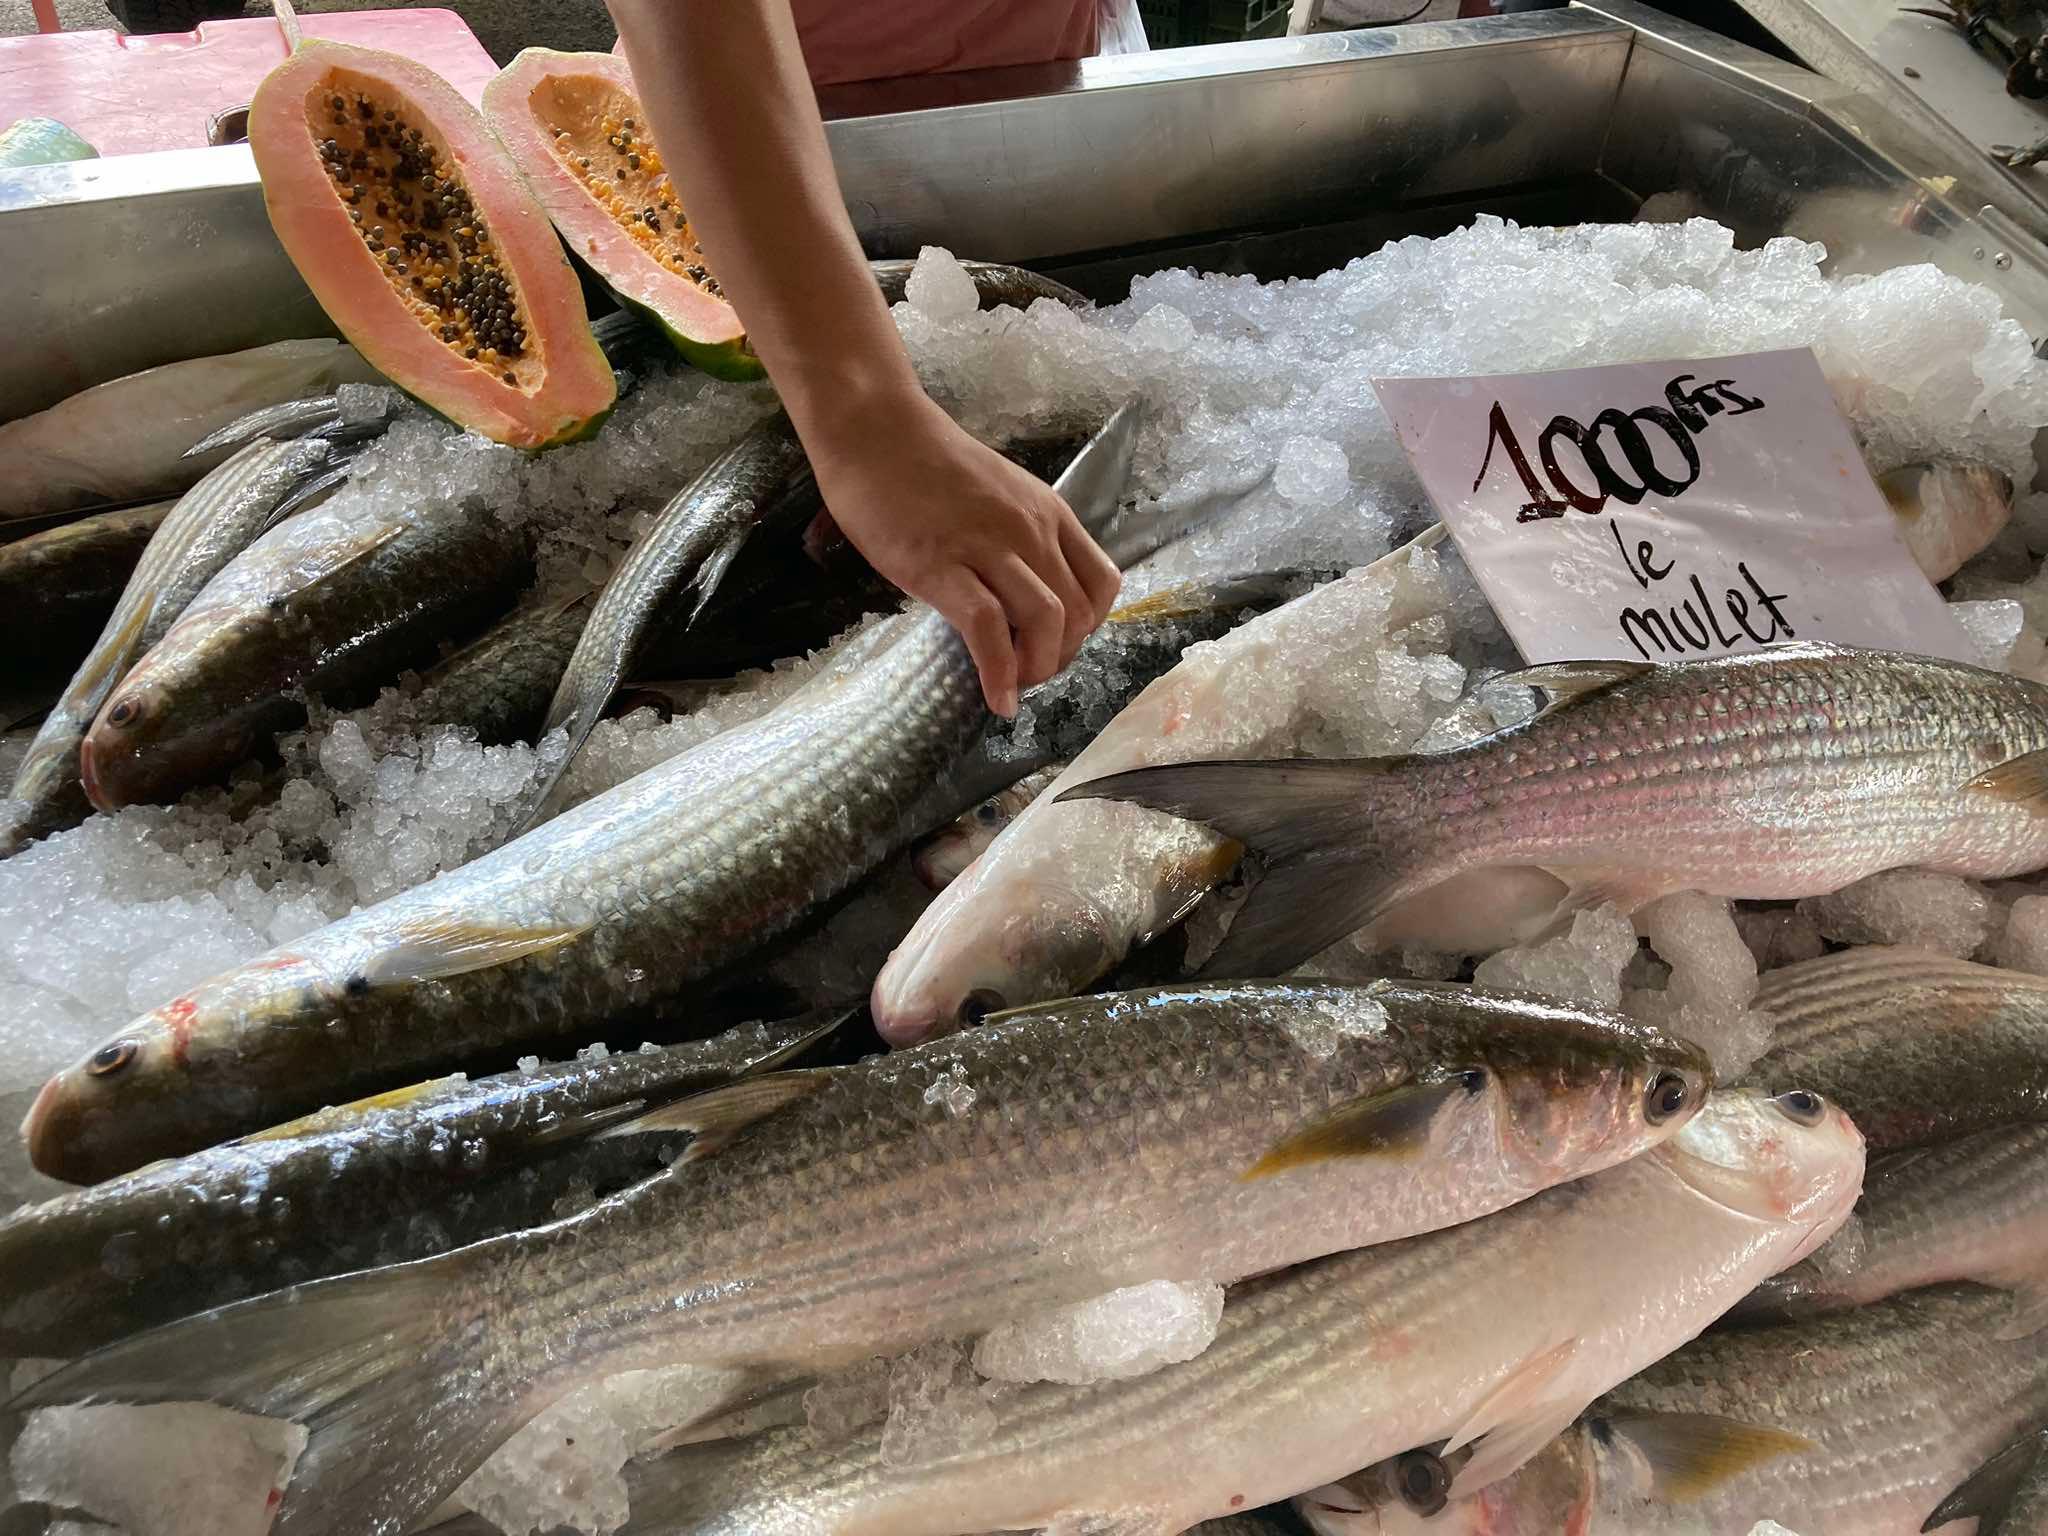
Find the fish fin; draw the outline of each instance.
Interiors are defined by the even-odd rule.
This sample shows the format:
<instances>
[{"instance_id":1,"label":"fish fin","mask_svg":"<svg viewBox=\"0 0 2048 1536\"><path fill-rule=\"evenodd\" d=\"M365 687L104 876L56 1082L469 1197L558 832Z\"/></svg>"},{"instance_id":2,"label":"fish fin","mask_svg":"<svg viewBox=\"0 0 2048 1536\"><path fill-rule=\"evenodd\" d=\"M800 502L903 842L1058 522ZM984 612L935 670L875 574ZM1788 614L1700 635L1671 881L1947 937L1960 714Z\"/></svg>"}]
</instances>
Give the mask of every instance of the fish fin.
<instances>
[{"instance_id":1,"label":"fish fin","mask_svg":"<svg viewBox=\"0 0 2048 1536\"><path fill-rule=\"evenodd\" d=\"M1410 1084L1345 1102L1313 1119L1275 1144L1241 1177L1245 1180L1263 1178L1296 1167L1347 1157L1409 1157L1427 1148L1434 1119L1444 1106L1470 1091L1456 1078L1440 1082Z\"/></svg>"},{"instance_id":2,"label":"fish fin","mask_svg":"<svg viewBox=\"0 0 2048 1536\"><path fill-rule=\"evenodd\" d=\"M1389 846L1397 819L1377 810L1405 787L1406 758L1341 760L1208 761L1136 769L1089 781L1062 792L1059 800L1104 799L1127 801L1203 823L1247 846L1261 861L1262 872L1222 943L1203 970L1205 976L1251 977L1281 973L1369 922L1399 898L1408 862Z\"/></svg>"},{"instance_id":3,"label":"fish fin","mask_svg":"<svg viewBox=\"0 0 2048 1536\"><path fill-rule=\"evenodd\" d=\"M1526 1358L1482 1400L1437 1454L1445 1458L1475 1441L1479 1442L1473 1456L1457 1474L1455 1493L1463 1497L1510 1473L1568 1427L1585 1405L1586 1397L1560 1386L1581 1348L1581 1340L1576 1335Z\"/></svg>"},{"instance_id":4,"label":"fish fin","mask_svg":"<svg viewBox=\"0 0 2048 1536\"><path fill-rule=\"evenodd\" d=\"M689 1132L695 1137L677 1164L713 1156L745 1128L813 1094L824 1086L828 1075L820 1071L791 1071L745 1080L685 1098L599 1132L597 1139L654 1133Z\"/></svg>"},{"instance_id":5,"label":"fish fin","mask_svg":"<svg viewBox=\"0 0 2048 1536\"><path fill-rule=\"evenodd\" d=\"M1724 1483L1766 1462L1815 1449L1812 1440L1794 1433L1713 1414L1695 1413L1614 1414L1603 1421L1609 1430L1628 1441L1641 1455L1650 1475L1649 1496L1668 1503L1688 1503L1708 1496Z\"/></svg>"},{"instance_id":6,"label":"fish fin","mask_svg":"<svg viewBox=\"0 0 2048 1536\"><path fill-rule=\"evenodd\" d=\"M326 1132L348 1124L365 1115L414 1103L448 1087L468 1082L465 1074L452 1074L410 1084L339 1105L329 1106L300 1117L239 1137L225 1144L235 1146L294 1139Z\"/></svg>"},{"instance_id":7,"label":"fish fin","mask_svg":"<svg viewBox=\"0 0 2048 1536\"><path fill-rule=\"evenodd\" d=\"M1544 714L1629 681L1653 670L1653 663L1590 659L1539 664L1504 674L1498 681L1542 690L1551 696Z\"/></svg>"},{"instance_id":8,"label":"fish fin","mask_svg":"<svg viewBox=\"0 0 2048 1536\"><path fill-rule=\"evenodd\" d=\"M1104 622L1113 625L1137 625L1191 617L1226 609L1232 612L1248 606L1270 606L1284 599L1289 590L1326 573L1300 567L1264 572L1253 572L1178 583L1113 609Z\"/></svg>"},{"instance_id":9,"label":"fish fin","mask_svg":"<svg viewBox=\"0 0 2048 1536\"><path fill-rule=\"evenodd\" d=\"M2002 1342L2011 1342L2030 1337L2048 1327L2048 1276L2033 1275L2001 1282L2011 1293L2011 1307L2008 1317L1995 1331L1993 1337Z\"/></svg>"},{"instance_id":10,"label":"fish fin","mask_svg":"<svg viewBox=\"0 0 2048 1536\"><path fill-rule=\"evenodd\" d=\"M396 522L382 525L368 544L325 548L294 564L294 574L301 588L330 579L343 570L373 557L387 545L411 532L409 525Z\"/></svg>"},{"instance_id":11,"label":"fish fin","mask_svg":"<svg viewBox=\"0 0 2048 1536\"><path fill-rule=\"evenodd\" d=\"M2034 1470L2041 1457L2048 1432L2033 1430L1995 1454L1944 1498L1929 1515L1920 1528L1923 1533L1974 1515L1978 1518L1978 1536L1994 1536L2001 1527L2022 1481Z\"/></svg>"},{"instance_id":12,"label":"fish fin","mask_svg":"<svg viewBox=\"0 0 2048 1536\"><path fill-rule=\"evenodd\" d=\"M361 972L370 986L443 979L504 964L562 946L592 930L594 922L521 928L450 919L417 920L401 926L399 943L370 959Z\"/></svg>"},{"instance_id":13,"label":"fish fin","mask_svg":"<svg viewBox=\"0 0 2048 1536\"><path fill-rule=\"evenodd\" d=\"M309 1434L271 1531L273 1536L357 1536L366 1530L405 1530L433 1509L528 1418L536 1405L525 1381L496 1376L471 1353L480 1318L469 1301L501 1244L520 1239L501 1239L427 1259L308 1283L210 1311L109 1345L35 1384L6 1405L9 1412L90 1401L134 1403L205 1401L302 1424Z\"/></svg>"},{"instance_id":14,"label":"fish fin","mask_svg":"<svg viewBox=\"0 0 2048 1536\"><path fill-rule=\"evenodd\" d=\"M1999 799L2026 806L2037 813L2048 811L2048 748L2008 759L1968 782L1966 789L1984 792Z\"/></svg>"},{"instance_id":15,"label":"fish fin","mask_svg":"<svg viewBox=\"0 0 2048 1536\"><path fill-rule=\"evenodd\" d=\"M291 488L272 510L258 531L259 535L275 527L347 482L352 472L352 461L328 466L304 478Z\"/></svg>"}]
</instances>

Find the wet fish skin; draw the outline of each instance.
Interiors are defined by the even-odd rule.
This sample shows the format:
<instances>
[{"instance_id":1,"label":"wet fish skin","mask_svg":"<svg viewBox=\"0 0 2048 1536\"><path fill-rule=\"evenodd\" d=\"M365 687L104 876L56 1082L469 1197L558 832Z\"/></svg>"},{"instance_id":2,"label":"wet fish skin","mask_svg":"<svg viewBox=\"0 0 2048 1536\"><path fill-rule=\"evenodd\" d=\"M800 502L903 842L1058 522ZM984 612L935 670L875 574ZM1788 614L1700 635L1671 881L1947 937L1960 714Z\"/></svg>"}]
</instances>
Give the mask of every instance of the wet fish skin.
<instances>
[{"instance_id":1,"label":"wet fish skin","mask_svg":"<svg viewBox=\"0 0 2048 1536\"><path fill-rule=\"evenodd\" d=\"M941 890L968 867L1008 824L1066 768L1065 762L1053 762L978 803L975 808L921 842L913 852L913 865L920 881L933 891Z\"/></svg>"},{"instance_id":2,"label":"wet fish skin","mask_svg":"<svg viewBox=\"0 0 2048 1536\"><path fill-rule=\"evenodd\" d=\"M1970 1280L2014 1291L2014 1317L2000 1329L2005 1334L2048 1323L2043 1290L2048 1284L2048 1126L2027 1125L1981 1131L1958 1140L1874 1160L1867 1177L1855 1232L1757 1287L1741 1313L1800 1317L1870 1303L1899 1292L1939 1283Z\"/></svg>"},{"instance_id":3,"label":"wet fish skin","mask_svg":"<svg viewBox=\"0 0 2048 1536\"><path fill-rule=\"evenodd\" d=\"M43 722L16 775L10 794L27 806L14 823L0 831L0 857L20 850L28 841L78 823L92 810L83 748L93 718L137 662L155 646L206 585L256 539L294 489L331 464L336 449L324 441L280 443L262 439L236 451L189 490L157 524L92 647Z\"/></svg>"},{"instance_id":4,"label":"wet fish skin","mask_svg":"<svg viewBox=\"0 0 2048 1536\"><path fill-rule=\"evenodd\" d=\"M906 823L982 732L987 715L968 648L940 614L918 605L855 636L826 668L768 714L700 744L463 867L212 978L147 1014L43 1088L23 1125L33 1163L88 1183L342 1097L370 1093L517 1042L553 1038L603 1019L631 1019L761 948L850 886L932 822ZM1061 477L1083 526L1099 526L1119 500L1136 428L1136 406L1123 407ZM381 587L367 601L393 601Z\"/></svg>"},{"instance_id":5,"label":"wet fish skin","mask_svg":"<svg viewBox=\"0 0 2048 1536\"><path fill-rule=\"evenodd\" d=\"M529 603L510 613L472 642L422 674L419 685L404 707L405 714L423 724L457 724L472 727L486 746L535 739L549 702L586 622L596 595L587 592L559 602Z\"/></svg>"},{"instance_id":6,"label":"wet fish skin","mask_svg":"<svg viewBox=\"0 0 2048 1536\"><path fill-rule=\"evenodd\" d=\"M568 729L568 754L533 790L529 820L546 814L547 798L620 686L633 676L646 651L646 636L664 610L690 588L703 591L716 584L715 558L736 534L754 525L766 504L798 479L809 479L808 461L787 414L778 411L749 431L663 507L654 523L637 541L597 597L548 708L541 730Z\"/></svg>"},{"instance_id":7,"label":"wet fish skin","mask_svg":"<svg viewBox=\"0 0 2048 1536\"><path fill-rule=\"evenodd\" d=\"M175 503L160 501L81 518L0 546L0 655L6 656L12 683L40 683L54 699L96 639L154 531Z\"/></svg>"},{"instance_id":8,"label":"wet fish skin","mask_svg":"<svg viewBox=\"0 0 2048 1536\"><path fill-rule=\"evenodd\" d=\"M314 1436L278 1531L399 1532L556 1393L637 1363L778 1364L811 1371L987 1328L998 1320L1162 1275L1237 1277L1349 1245L1457 1222L1668 1139L1706 1093L1706 1058L1690 1045L1628 1020L1456 988L1381 984L1365 987L1283 985L1189 988L1076 1001L1010 1015L950 1040L828 1071L774 1075L677 1106L660 1120L705 1138L669 1170L564 1222L416 1264L313 1284L156 1331L93 1356L15 1404L208 1397L308 1423ZM1389 1143L1410 1155L1311 1156L1334 1104L1413 1105L1440 1106ZM951 1115L938 1088L963 1080L977 1095L969 1113ZM427 1446L383 1426L432 1424ZM1290 1147L1298 1164L1246 1179Z\"/></svg>"},{"instance_id":9,"label":"wet fish skin","mask_svg":"<svg viewBox=\"0 0 2048 1536\"><path fill-rule=\"evenodd\" d=\"M1522 1474L1423 1522L1398 1511L1382 1512L1383 1536L1553 1536L1562 1529L1594 1536L1744 1536L1761 1519L1774 1519L1802 1536L1916 1536L1940 1500L2023 1430L2048 1420L2048 1371L2039 1342L2022 1348L1995 1338L2006 1299L1994 1291L1955 1286L1907 1293L1864 1307L1777 1327L1710 1333L1615 1389ZM1663 1416L1701 1414L1801 1436L1814 1448L1779 1454L1678 1501L1647 1496L1631 1441Z\"/></svg>"},{"instance_id":10,"label":"wet fish skin","mask_svg":"<svg viewBox=\"0 0 2048 1536\"><path fill-rule=\"evenodd\" d=\"M218 777L304 718L303 691L339 706L362 702L381 684L434 656L444 639L475 631L512 606L534 575L532 548L480 508L438 506L426 511L333 510L331 505L303 513L270 530L219 573L106 702L88 733L84 754L87 794L100 809L172 800L187 789Z\"/></svg>"},{"instance_id":11,"label":"wet fish skin","mask_svg":"<svg viewBox=\"0 0 2048 1536\"><path fill-rule=\"evenodd\" d=\"M963 1511L997 1530L1102 1520L1110 1529L1158 1533L1330 1481L1360 1457L1396 1453L1405 1442L1488 1437L1458 1477L1475 1488L1519 1465L1599 1393L1697 1333L1756 1277L1835 1230L1852 1206L1863 1165L1860 1139L1844 1114L1823 1108L1817 1124L1796 1123L1759 1095L1721 1094L1660 1148L1472 1223L1322 1259L1233 1292L1216 1339L1202 1355L1138 1378L1076 1387L1040 1384L992 1401L993 1435L963 1450L885 1461L873 1427L838 1449L819 1449L803 1431L774 1431L744 1445L691 1448L642 1472L628 1531L701 1536L954 1536ZM1659 1237L1616 1266L1615 1249L1653 1230Z\"/></svg>"},{"instance_id":12,"label":"wet fish skin","mask_svg":"<svg viewBox=\"0 0 2048 1536\"><path fill-rule=\"evenodd\" d=\"M644 1110L779 1065L839 1022L836 1015L736 1029L704 1041L468 1079L458 1074L336 1108L0 1217L0 1351L20 1357L71 1358L134 1332L294 1282L409 1259L549 1221L572 1190L623 1187L658 1171L687 1141L682 1134L597 1138L591 1132Z\"/></svg>"},{"instance_id":13,"label":"wet fish skin","mask_svg":"<svg viewBox=\"0 0 2048 1536\"><path fill-rule=\"evenodd\" d=\"M185 458L186 450L209 433L271 403L295 399L345 383L385 383L350 346L330 339L282 341L238 352L168 364L95 386L35 415L0 425L0 521L110 501L142 500L180 494L221 461L213 457Z\"/></svg>"},{"instance_id":14,"label":"wet fish skin","mask_svg":"<svg viewBox=\"0 0 2048 1536\"><path fill-rule=\"evenodd\" d=\"M1560 696L1554 707L1472 745L1437 754L1377 759L1186 763L1134 770L1063 792L1062 799L1111 798L1170 812L1242 841L1264 861L1261 882L1209 964L1210 975L1278 974L1419 894L1473 869L1536 866L1566 881L1574 903L1611 898L1629 911L1681 889L1762 900L1830 893L1862 876L1907 865L1987 879L2021 874L2048 863L2048 687L1935 658L1799 642L1742 655L1659 664L1610 661L1555 663L1513 676Z\"/></svg>"},{"instance_id":15,"label":"wet fish skin","mask_svg":"<svg viewBox=\"0 0 2048 1536\"><path fill-rule=\"evenodd\" d=\"M1764 973L1752 1006L1773 1024L1772 1044L1744 1079L1760 1086L1809 1086L1846 1106L1877 1152L1922 1146L1992 1127L2048 1118L2048 979L1901 947L1863 946Z\"/></svg>"},{"instance_id":16,"label":"wet fish skin","mask_svg":"<svg viewBox=\"0 0 2048 1536\"><path fill-rule=\"evenodd\" d=\"M1238 864L1241 846L1202 828L1112 807L1062 808L1049 790L1002 833L975 867L935 898L884 965L874 986L871 1009L883 1037L897 1046L971 1023L993 998L1013 1002L1077 994L1115 971L1126 956L1168 930ZM1198 658L1186 658L1151 684L1076 755L1055 790L1119 769L1166 760L1248 752L1270 742L1271 723L1248 727L1227 702L1230 691L1286 662L1301 642L1331 645L1360 608L1382 607L1388 634L1434 613L1431 547L1441 538L1438 530L1242 626ZM1314 726L1300 692L1279 682L1276 709L1291 742ZM1089 854L1075 858L1077 839Z\"/></svg>"}]
</instances>

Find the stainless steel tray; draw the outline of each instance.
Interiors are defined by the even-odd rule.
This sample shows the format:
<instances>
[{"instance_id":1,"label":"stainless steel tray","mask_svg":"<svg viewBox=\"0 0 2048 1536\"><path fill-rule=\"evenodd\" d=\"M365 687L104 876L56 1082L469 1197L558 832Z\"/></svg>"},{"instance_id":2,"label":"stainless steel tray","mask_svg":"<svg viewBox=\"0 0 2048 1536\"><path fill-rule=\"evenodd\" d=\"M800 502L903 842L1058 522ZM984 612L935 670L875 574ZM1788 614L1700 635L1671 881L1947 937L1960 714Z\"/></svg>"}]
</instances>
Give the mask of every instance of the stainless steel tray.
<instances>
[{"instance_id":1,"label":"stainless steel tray","mask_svg":"<svg viewBox=\"0 0 2048 1536\"><path fill-rule=\"evenodd\" d=\"M1481 210L1543 223L1629 216L1651 194L1683 193L1749 244L1786 232L1826 241L1838 271L1925 260L1991 285L2037 337L2048 332L2048 215L1980 158L1975 166L1852 90L1624 0L1599 0L1560 10L870 85L827 93L830 136L853 218L873 255L907 255L932 242L975 257L1032 261L1112 298L1132 273L1184 260L1271 276L1319 270L1401 234L1445 228ZM270 234L248 150L232 146L0 172L0 419L39 408L91 383L167 360L325 331L325 323Z\"/></svg>"}]
</instances>

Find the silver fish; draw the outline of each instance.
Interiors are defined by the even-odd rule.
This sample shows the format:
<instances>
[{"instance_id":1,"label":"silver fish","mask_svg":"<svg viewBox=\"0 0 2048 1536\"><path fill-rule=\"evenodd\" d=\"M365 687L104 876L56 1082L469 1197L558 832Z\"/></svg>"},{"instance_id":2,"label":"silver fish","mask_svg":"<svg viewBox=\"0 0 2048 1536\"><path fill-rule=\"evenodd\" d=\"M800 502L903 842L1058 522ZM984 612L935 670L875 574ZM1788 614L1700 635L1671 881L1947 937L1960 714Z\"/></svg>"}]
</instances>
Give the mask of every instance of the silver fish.
<instances>
[{"instance_id":1,"label":"silver fish","mask_svg":"<svg viewBox=\"0 0 2048 1536\"><path fill-rule=\"evenodd\" d=\"M843 1012L781 1024L749 1026L703 1041L467 1079L459 1073L335 1108L0 1217L0 1353L68 1359L133 1332L299 1280L413 1258L549 1220L581 1189L617 1189L655 1172L686 1143L683 1135L597 1138L590 1133L659 1105L774 1067L814 1043L845 1017Z\"/></svg>"},{"instance_id":2,"label":"silver fish","mask_svg":"<svg viewBox=\"0 0 2048 1536\"><path fill-rule=\"evenodd\" d=\"M747 433L664 507L604 586L588 616L542 723L543 733L566 727L569 753L532 791L527 823L549 814L548 796L621 685L632 675L647 635L661 610L693 586L698 607L718 581L717 557L729 558L732 536L757 522L767 501L809 477L808 461L788 417L779 411Z\"/></svg>"},{"instance_id":3,"label":"silver fish","mask_svg":"<svg viewBox=\"0 0 2048 1536\"><path fill-rule=\"evenodd\" d=\"M93 387L35 415L0 425L0 521L102 502L157 498L182 492L221 461L214 456L185 457L197 440L265 405L292 400L347 383L381 384L385 380L349 346L330 339L282 341L240 352L168 364Z\"/></svg>"},{"instance_id":4,"label":"silver fish","mask_svg":"<svg viewBox=\"0 0 2048 1536\"><path fill-rule=\"evenodd\" d=\"M461 724L476 730L481 741L490 745L533 739L595 601L595 593L582 593L564 600L526 604L505 617L479 637L421 675L418 687L403 706L404 715L423 724Z\"/></svg>"},{"instance_id":5,"label":"silver fish","mask_svg":"<svg viewBox=\"0 0 2048 1536\"><path fill-rule=\"evenodd\" d=\"M933 892L941 890L963 872L1028 805L1067 768L1065 762L1054 762L978 803L974 809L919 843L913 852L913 865L918 878Z\"/></svg>"},{"instance_id":6,"label":"silver fish","mask_svg":"<svg viewBox=\"0 0 2048 1536\"><path fill-rule=\"evenodd\" d=\"M10 795L25 804L14 823L0 831L0 857L16 851L28 841L82 821L91 809L83 782L82 746L96 714L137 661L158 643L203 588L277 518L279 506L310 476L330 466L342 451L323 439L280 443L263 439L236 451L182 497L153 533L96 642L49 713L16 776Z\"/></svg>"},{"instance_id":7,"label":"silver fish","mask_svg":"<svg viewBox=\"0 0 2048 1536\"><path fill-rule=\"evenodd\" d=\"M462 867L211 978L146 1014L44 1088L23 1127L34 1162L59 1176L90 1182L340 1098L355 1097L461 1063L477 1052L577 1031L600 1019L644 1013L765 945L863 876L933 820L905 824L981 733L987 715L966 646L942 616L919 605L859 636L821 673L772 711L655 767ZM1114 504L1128 465L1134 420L1127 407L1076 461L1076 472L1100 475L1105 456L1116 468L1105 494L1070 499L1099 515ZM195 611L166 638L159 654L189 625L216 621ZM133 676L114 703L141 689Z\"/></svg>"},{"instance_id":8,"label":"silver fish","mask_svg":"<svg viewBox=\"0 0 2048 1536\"><path fill-rule=\"evenodd\" d=\"M1761 1285L1742 1310L1798 1316L1866 1304L1907 1289L1969 1279L2013 1292L2013 1316L2000 1330L2000 1337L2024 1336L2048 1324L2048 1125L1990 1129L1952 1142L1877 1159L1869 1170L1855 1228L1808 1259Z\"/></svg>"},{"instance_id":9,"label":"silver fish","mask_svg":"<svg viewBox=\"0 0 2048 1536\"><path fill-rule=\"evenodd\" d=\"M16 1408L95 1398L147 1402L202 1397L305 1423L312 1436L276 1531L396 1535L553 1397L589 1379L657 1362L825 1370L1156 1278L1233 1279L1343 1248L1459 1223L1664 1141L1694 1114L1709 1078L1698 1049L1628 1020L1456 988L1381 984L1365 987L1250 984L1104 996L1022 1011L940 1043L839 1068L768 1076L654 1112L635 1133L689 1131L697 1138L671 1169L568 1220L417 1263L297 1287L115 1344L33 1390Z\"/></svg>"},{"instance_id":10,"label":"silver fish","mask_svg":"<svg viewBox=\"0 0 2048 1536\"><path fill-rule=\"evenodd\" d=\"M1263 876L1207 968L1208 975L1266 975L1284 971L1420 893L1474 869L1536 866L1565 883L1568 907L1611 899L1629 911L1681 889L1741 898L1780 899L1827 893L1871 873L1909 865L1984 879L2020 875L2048 861L2048 687L1939 659L1803 643L1742 655L1665 664L1592 660L1531 667L1510 680L1548 689L1558 701L1528 722L1446 753L1380 759L1186 763L1134 770L1064 791L1061 800L1111 798L1170 812L1237 839L1261 858Z\"/></svg>"},{"instance_id":11,"label":"silver fish","mask_svg":"<svg viewBox=\"0 0 2048 1536\"><path fill-rule=\"evenodd\" d=\"M749 1443L693 1447L645 1471L628 1530L698 1536L953 1536L965 1529L1017 1530L1052 1525L1133 1536L1178 1532L1199 1520L1294 1494L1413 1442L1481 1443L1458 1482L1475 1490L1512 1471L1556 1436L1600 1393L1695 1335L1754 1280L1825 1239L1849 1213L1862 1172L1862 1143L1846 1116L1814 1099L1791 1110L1758 1095L1720 1094L1659 1150L1467 1225L1320 1260L1231 1295L1216 1340L1198 1357L1131 1380L1027 1387L989 1403L995 1427L984 1443L884 1456L875 1430L825 1449L802 1430L770 1432Z\"/></svg>"},{"instance_id":12,"label":"silver fish","mask_svg":"<svg viewBox=\"0 0 2048 1536\"><path fill-rule=\"evenodd\" d=\"M1763 973L1752 1007L1772 1025L1771 1046L1744 1078L1763 1087L1810 1086L1844 1104L1877 1151L1919 1146L1995 1126L2048 1118L2048 978L1901 947L1865 946Z\"/></svg>"},{"instance_id":13,"label":"silver fish","mask_svg":"<svg viewBox=\"0 0 2048 1536\"><path fill-rule=\"evenodd\" d=\"M2007 1303L1997 1292L1966 1287L1919 1291L1801 1323L1708 1334L1615 1390L1515 1476L1426 1518L1391 1502L1373 1512L1377 1522L1345 1528L1385 1536L1743 1536L1768 1518L1803 1536L1913 1536L1984 1508L1974 1474L2021 1433L2048 1420L2048 1358L2039 1342L2019 1347L1994 1337ZM1963 1494L1952 1514L1932 1519L1952 1490Z\"/></svg>"}]
</instances>

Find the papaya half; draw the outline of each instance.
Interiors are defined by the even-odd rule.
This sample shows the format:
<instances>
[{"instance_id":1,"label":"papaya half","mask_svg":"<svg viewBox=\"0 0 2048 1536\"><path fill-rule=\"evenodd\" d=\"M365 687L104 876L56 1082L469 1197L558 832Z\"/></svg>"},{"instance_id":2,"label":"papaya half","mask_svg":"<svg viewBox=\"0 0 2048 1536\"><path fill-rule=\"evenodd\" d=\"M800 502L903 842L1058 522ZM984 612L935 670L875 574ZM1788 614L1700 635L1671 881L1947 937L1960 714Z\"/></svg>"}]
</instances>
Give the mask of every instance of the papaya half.
<instances>
[{"instance_id":1,"label":"papaya half","mask_svg":"<svg viewBox=\"0 0 2048 1536\"><path fill-rule=\"evenodd\" d=\"M250 106L249 137L271 223L283 247L330 318L374 368L449 420L503 443L533 449L587 435L616 399L615 378L590 331L580 285L541 206L477 111L433 71L393 53L310 40L262 81Z\"/></svg>"},{"instance_id":2,"label":"papaya half","mask_svg":"<svg viewBox=\"0 0 2048 1536\"><path fill-rule=\"evenodd\" d=\"M584 261L624 305L651 318L691 363L718 378L741 380L762 378L764 368L747 343L744 328L709 269L651 136L625 60L617 55L527 48L484 88L483 114L575 256Z\"/></svg>"}]
</instances>

